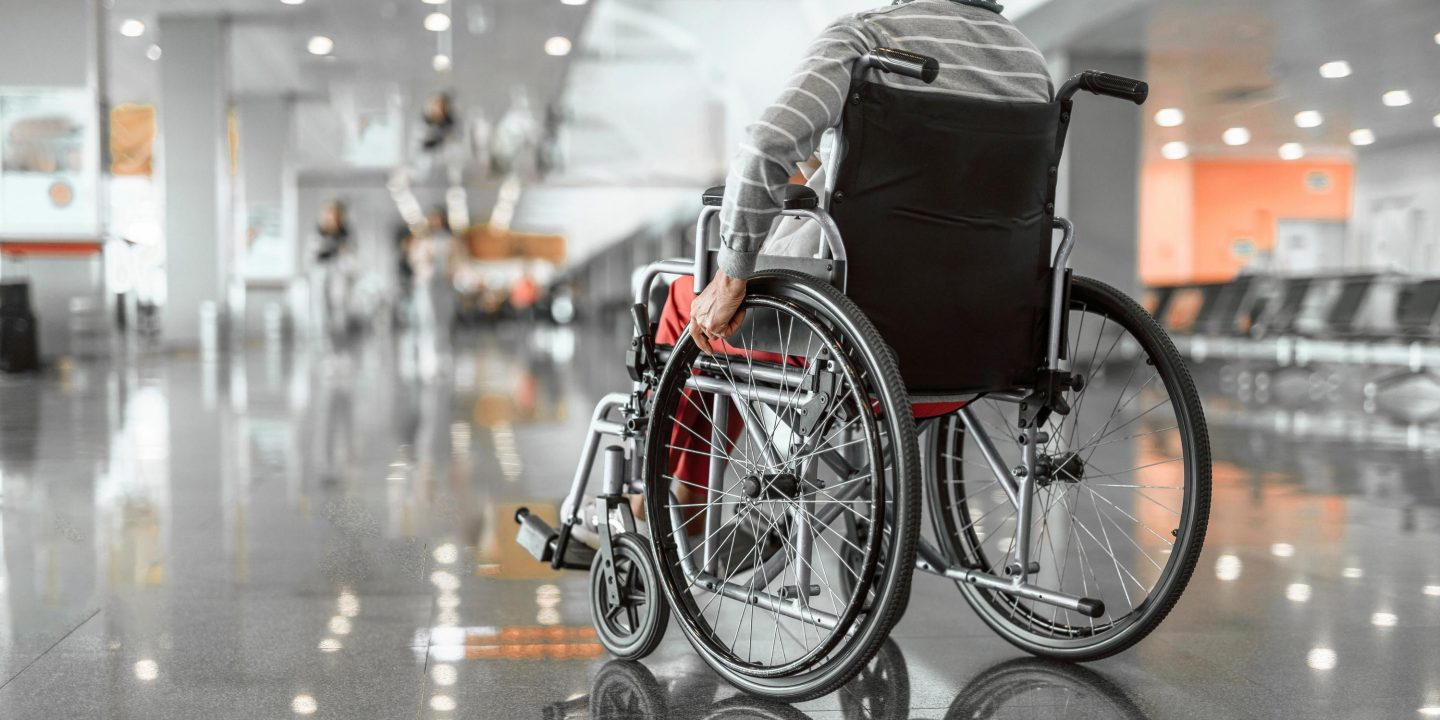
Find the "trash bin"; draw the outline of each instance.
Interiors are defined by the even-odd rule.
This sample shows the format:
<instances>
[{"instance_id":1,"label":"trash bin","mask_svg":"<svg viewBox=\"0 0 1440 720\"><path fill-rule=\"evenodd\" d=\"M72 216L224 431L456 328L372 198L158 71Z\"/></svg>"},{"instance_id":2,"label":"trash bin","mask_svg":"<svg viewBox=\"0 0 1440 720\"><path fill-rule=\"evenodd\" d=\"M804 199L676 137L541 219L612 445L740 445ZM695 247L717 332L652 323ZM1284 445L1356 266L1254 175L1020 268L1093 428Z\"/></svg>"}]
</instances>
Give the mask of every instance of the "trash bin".
<instances>
[{"instance_id":1,"label":"trash bin","mask_svg":"<svg viewBox=\"0 0 1440 720\"><path fill-rule=\"evenodd\" d=\"M37 370L40 366L39 357L38 324L30 306L30 292L29 281L0 281L0 370L7 372L23 372Z\"/></svg>"}]
</instances>

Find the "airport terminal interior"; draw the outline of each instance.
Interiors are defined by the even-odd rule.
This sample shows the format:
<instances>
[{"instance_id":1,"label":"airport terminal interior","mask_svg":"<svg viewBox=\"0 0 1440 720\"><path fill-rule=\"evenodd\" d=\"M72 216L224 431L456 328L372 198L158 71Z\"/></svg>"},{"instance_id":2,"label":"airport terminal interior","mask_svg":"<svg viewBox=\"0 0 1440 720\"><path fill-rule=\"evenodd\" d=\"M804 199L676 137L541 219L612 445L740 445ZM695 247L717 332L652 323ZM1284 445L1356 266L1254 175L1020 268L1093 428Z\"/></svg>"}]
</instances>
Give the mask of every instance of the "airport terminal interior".
<instances>
[{"instance_id":1,"label":"airport terminal interior","mask_svg":"<svg viewBox=\"0 0 1440 720\"><path fill-rule=\"evenodd\" d=\"M910 346L877 311L878 343L845 319L838 273L848 272L863 329L865 279L889 272L887 294L917 283L888 268L907 231L855 233L790 261L824 273L752 282L751 317L722 353L662 337L694 274L716 275L717 222L736 201L714 193L766 113L834 18L888 4L882 0L0 0L0 716L7 718L1212 718L1440 718L1440 5L1432 0L1013 0L915 0L872 17L925 16L926 37L885 36L899 50L1042 56L1051 93L1089 69L1149 84L1092 81L1063 106L1064 157L1050 166L1044 218L1063 217L1034 290L986 281L991 268L954 267L954 284L1037 299L1024 378L920 403ZM788 224L856 226L876 174L855 171L808 197L791 187ZM922 63L855 70L916 93L1026 74L942 59L932 86ZM876 86L858 85L819 160L863 162ZM980 357L1010 340L979 328L1005 299L920 329ZM1048 269L1066 238L1074 277L1132 298L1099 319L1107 289ZM950 221L945 208L899 209L894 228ZM942 151L926 149L930 178L947 178ZM985 190L949 187L959 209ZM1014 122L980 142L1018 142ZM972 184L991 170L953 169Z\"/></svg>"}]
</instances>

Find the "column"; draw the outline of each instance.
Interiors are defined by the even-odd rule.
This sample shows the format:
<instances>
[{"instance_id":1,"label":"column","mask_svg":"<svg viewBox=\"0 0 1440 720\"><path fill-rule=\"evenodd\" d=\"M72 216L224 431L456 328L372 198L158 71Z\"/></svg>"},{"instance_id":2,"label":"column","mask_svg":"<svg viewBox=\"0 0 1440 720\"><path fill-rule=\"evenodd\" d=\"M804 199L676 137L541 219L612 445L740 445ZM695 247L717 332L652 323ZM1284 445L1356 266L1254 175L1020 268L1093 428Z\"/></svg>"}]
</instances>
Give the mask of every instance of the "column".
<instances>
[{"instance_id":1,"label":"column","mask_svg":"<svg viewBox=\"0 0 1440 720\"><path fill-rule=\"evenodd\" d=\"M228 29L224 18L191 16L161 17L158 24L165 55L161 64L158 118L160 138L159 175L164 185L167 297L163 312L163 331L167 346L192 347L201 345L202 316L207 308L217 311L221 326L213 337L222 338L231 278L231 193L227 115L229 102Z\"/></svg>"},{"instance_id":2,"label":"column","mask_svg":"<svg viewBox=\"0 0 1440 720\"><path fill-rule=\"evenodd\" d=\"M240 185L237 230L246 240L240 244L236 270L246 283L246 303L243 326L246 336L257 337L264 333L267 311L271 306L286 307L289 286L299 273L296 229L294 219L297 184L293 159L291 136L294 100L285 96L247 96L236 100L240 159Z\"/></svg>"},{"instance_id":3,"label":"column","mask_svg":"<svg viewBox=\"0 0 1440 720\"><path fill-rule=\"evenodd\" d=\"M1067 141L1057 204L1059 213L1074 221L1079 239L1071 264L1076 273L1101 280L1138 298L1138 250L1140 179L1143 122L1148 110L1117 99L1095 96L1082 91L1076 96L1074 113ZM1137 55L1100 55L1084 53L1052 54L1051 67L1060 71L1056 86L1070 75L1087 69L1143 79L1145 75L1143 59Z\"/></svg>"}]
</instances>

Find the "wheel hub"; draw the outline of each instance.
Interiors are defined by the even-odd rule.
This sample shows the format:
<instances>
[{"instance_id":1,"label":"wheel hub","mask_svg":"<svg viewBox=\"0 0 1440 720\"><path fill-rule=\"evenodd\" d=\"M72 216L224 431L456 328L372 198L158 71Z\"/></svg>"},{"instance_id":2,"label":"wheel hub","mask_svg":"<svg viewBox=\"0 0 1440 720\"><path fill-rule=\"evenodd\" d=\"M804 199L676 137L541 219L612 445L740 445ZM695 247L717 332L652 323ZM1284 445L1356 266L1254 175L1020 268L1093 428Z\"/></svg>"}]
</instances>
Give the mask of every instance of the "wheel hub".
<instances>
[{"instance_id":1,"label":"wheel hub","mask_svg":"<svg viewBox=\"0 0 1440 720\"><path fill-rule=\"evenodd\" d=\"M1085 463L1078 453L1071 453L1058 457L1047 454L1041 454L1036 460L1037 480L1040 486L1045 487L1054 482L1063 482L1077 484L1084 479L1085 471Z\"/></svg>"},{"instance_id":2,"label":"wheel hub","mask_svg":"<svg viewBox=\"0 0 1440 720\"><path fill-rule=\"evenodd\" d=\"M767 473L748 476L742 480L742 494L747 498L752 500L761 499L792 499L798 496L800 484L798 477L791 473Z\"/></svg>"}]
</instances>

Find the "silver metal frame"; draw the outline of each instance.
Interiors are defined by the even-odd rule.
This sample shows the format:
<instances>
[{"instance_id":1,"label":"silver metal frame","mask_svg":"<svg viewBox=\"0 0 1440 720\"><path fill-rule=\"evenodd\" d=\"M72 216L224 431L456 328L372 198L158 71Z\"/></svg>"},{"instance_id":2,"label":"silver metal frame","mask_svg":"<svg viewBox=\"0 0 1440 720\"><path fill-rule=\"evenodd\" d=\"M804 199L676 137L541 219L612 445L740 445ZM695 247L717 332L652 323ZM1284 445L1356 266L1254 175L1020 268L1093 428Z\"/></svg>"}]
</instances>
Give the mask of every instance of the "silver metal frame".
<instances>
[{"instance_id":1,"label":"silver metal frame","mask_svg":"<svg viewBox=\"0 0 1440 720\"><path fill-rule=\"evenodd\" d=\"M915 569L1084 614L1085 599L1030 584L1029 536L1036 481L1036 443L1038 431L1034 426L1025 429L1022 466L1014 470L1007 468L989 436L967 407L958 414L1020 517L1008 579L969 568L943 565L944 555L922 538ZM790 599L762 591L777 576L786 559L782 552L763 562L745 585L716 578L718 551L708 541L720 520L718 508L706 507L706 535L699 569L687 555L680 564L686 580L717 594L829 629L835 628L839 617L809 607L805 591ZM733 410L749 416L751 401L787 406L796 398L784 390L804 385L803 375L777 368L746 368L738 366L729 369L770 386L747 385L744 389L701 374L686 381L689 386L713 397L715 417L725 418ZM636 303L647 303L652 283L662 275L693 275L695 291L702 291L711 276L709 249L715 244L712 221L721 209L707 205L698 216L693 258L664 260L646 265L635 288ZM609 413L628 404L631 396L614 394L606 396L595 409L588 440L570 492L561 508L561 520L569 526L579 522L578 507L601 436L608 434L633 440L625 425L608 419ZM815 259L844 261L847 257L841 234L829 211L846 151L842 127L837 124L826 184L817 209L782 211L781 215L811 219L819 225L823 240ZM1060 370L1066 272L1077 239L1072 222L1056 216L1052 226L1063 234L1052 261L1052 287L1046 367ZM808 588L808 571L815 534L811 521L794 522L793 546L798 549L798 588ZM723 482L725 460L712 458L711 483ZM1018 403L1026 397L1018 393L989 393L986 398ZM835 507L815 518L823 526L835 521L840 509ZM672 507L672 525L681 528L678 510ZM675 539L684 547L690 542L680 532ZM837 284L843 291L847 280L842 274ZM644 384L637 382L633 390L644 391ZM746 427L758 427L747 418Z\"/></svg>"}]
</instances>

